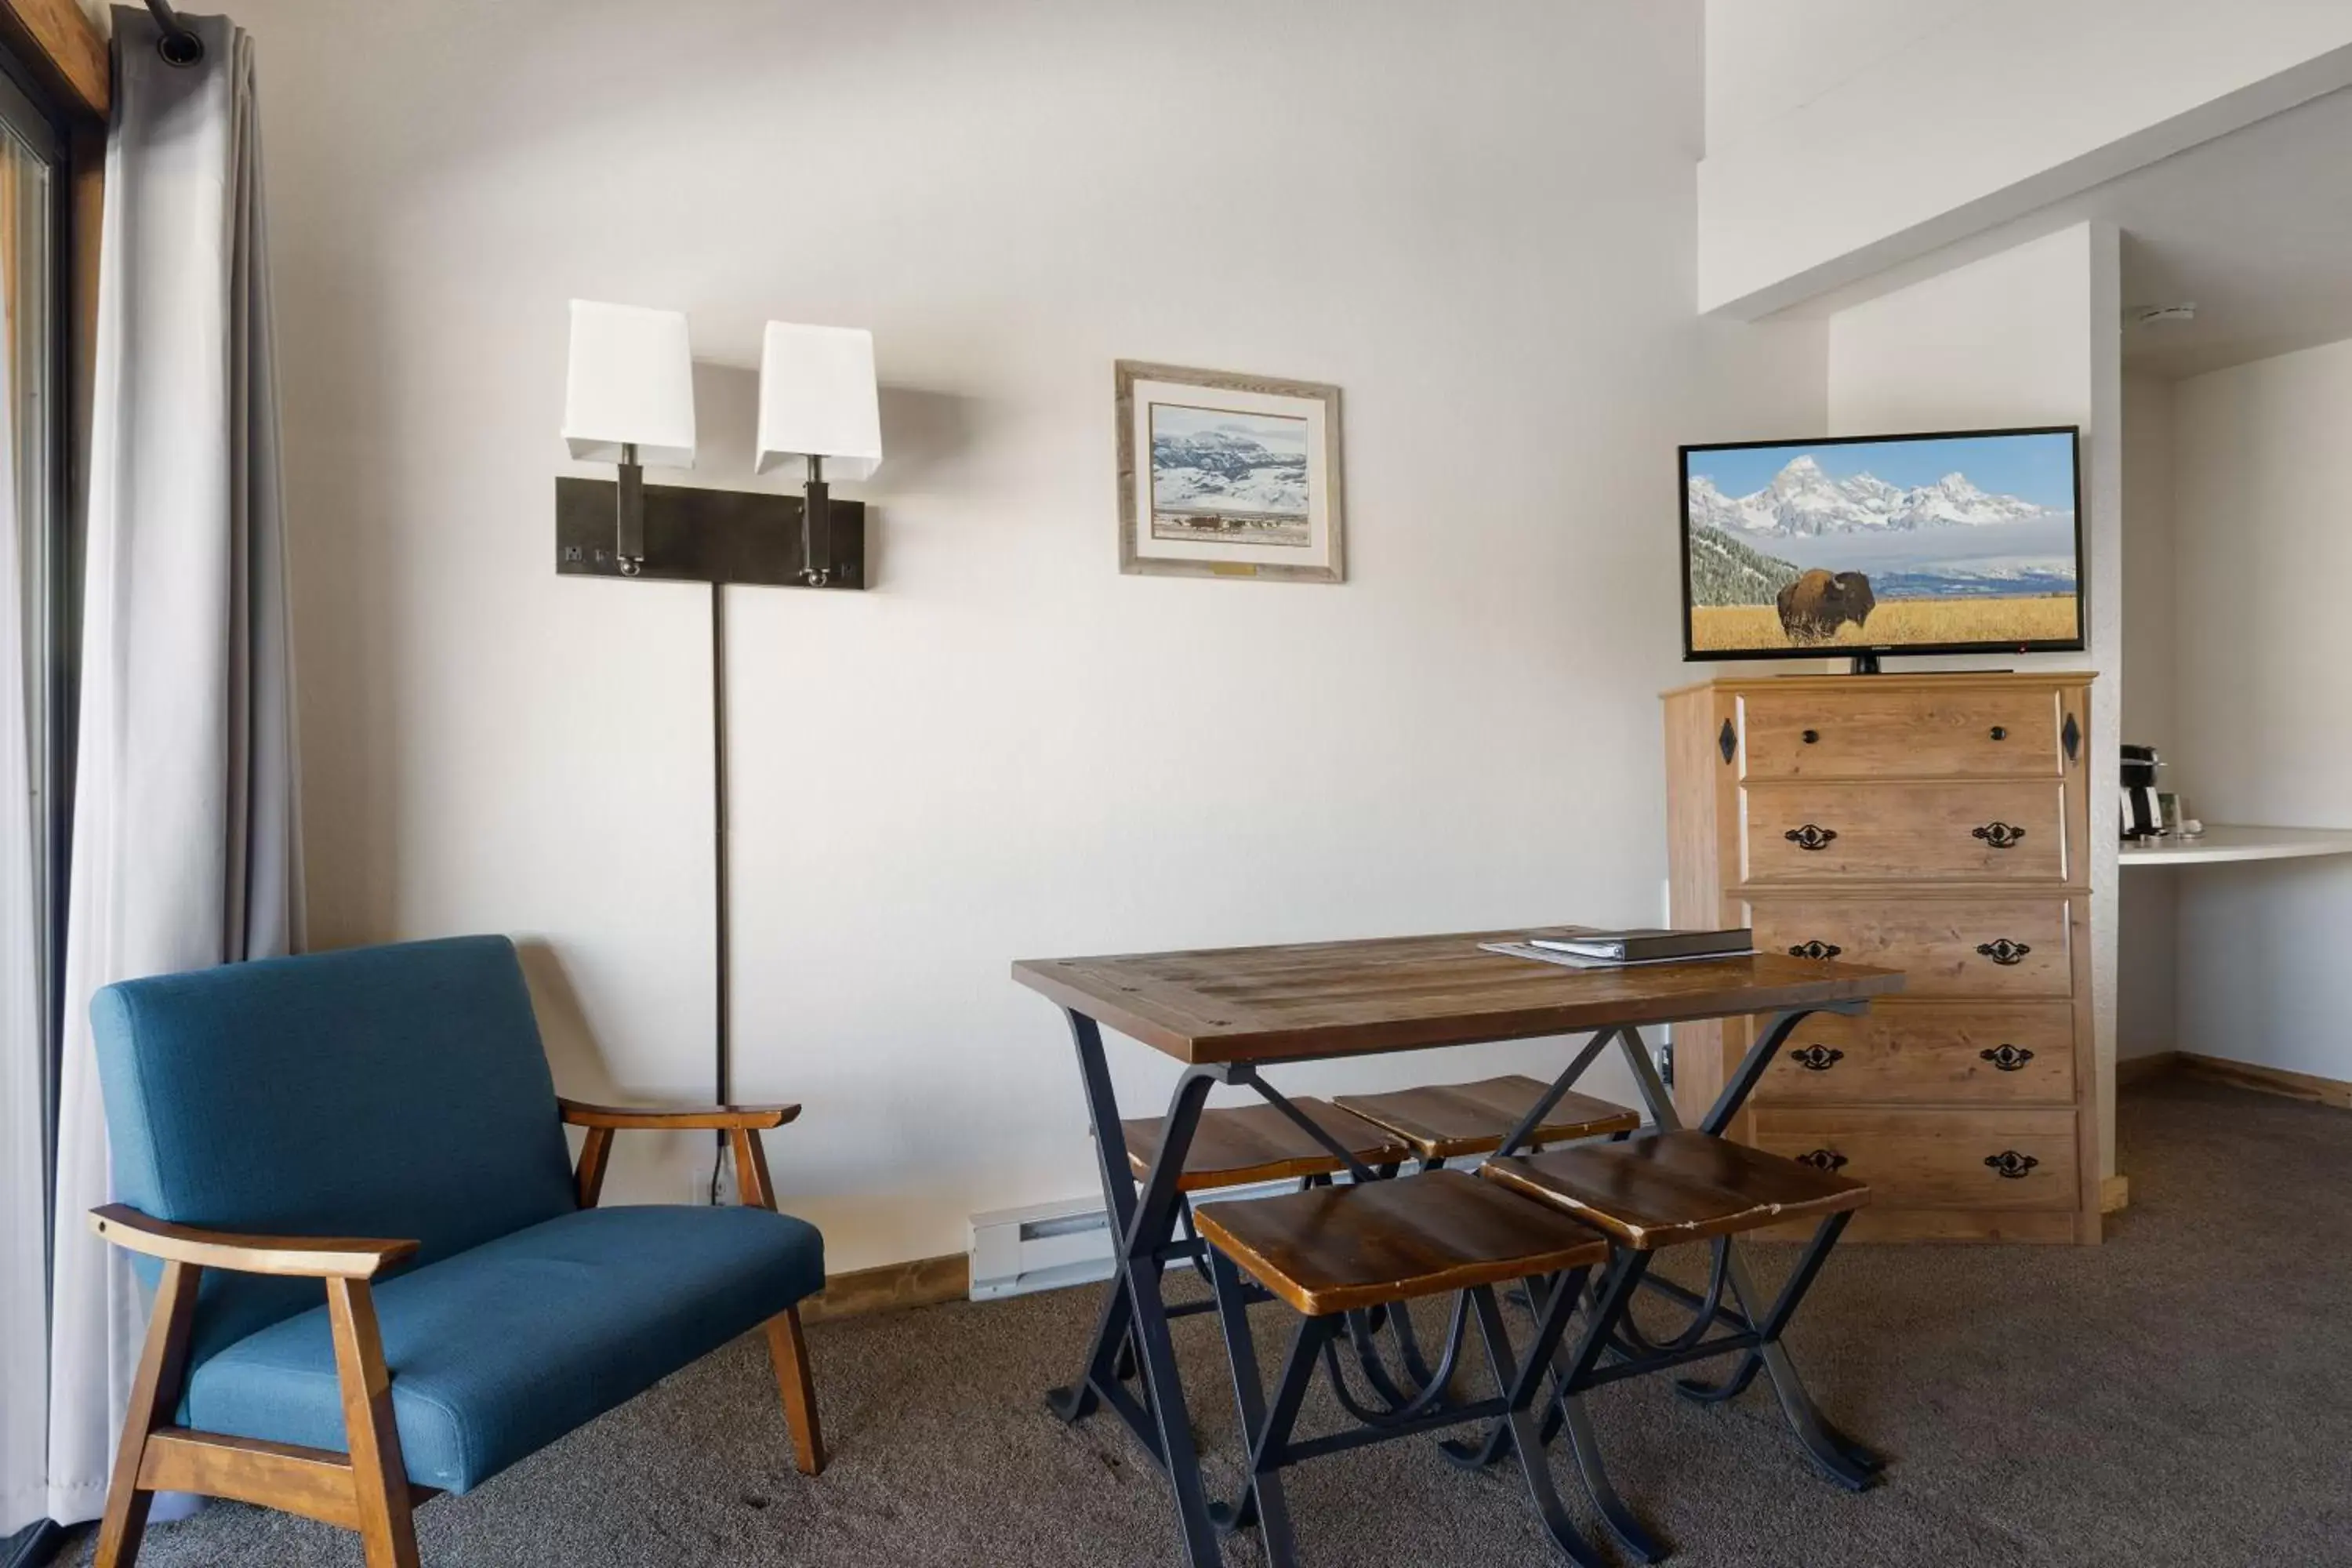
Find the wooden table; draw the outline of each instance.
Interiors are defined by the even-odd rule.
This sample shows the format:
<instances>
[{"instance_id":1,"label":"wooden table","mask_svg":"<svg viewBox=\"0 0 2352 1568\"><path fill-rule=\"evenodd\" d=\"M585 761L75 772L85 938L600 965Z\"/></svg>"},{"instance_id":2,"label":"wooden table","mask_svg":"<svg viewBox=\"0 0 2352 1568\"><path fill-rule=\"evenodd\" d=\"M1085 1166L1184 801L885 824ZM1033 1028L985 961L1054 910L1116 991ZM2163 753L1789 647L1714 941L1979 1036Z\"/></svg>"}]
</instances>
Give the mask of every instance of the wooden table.
<instances>
[{"instance_id":1,"label":"wooden table","mask_svg":"<svg viewBox=\"0 0 2352 1568\"><path fill-rule=\"evenodd\" d=\"M1073 1033L1107 1205L1118 1237L1117 1266L1080 1378L1049 1398L1057 1414L1075 1422L1106 1403L1116 1411L1171 1485L1187 1563L1203 1568L1222 1563L1213 1515L1203 1493L1160 1283L1182 1201L1177 1183L1209 1089L1215 1083L1248 1085L1342 1160L1359 1181L1374 1175L1260 1077L1260 1069L1283 1064L1559 1035L1590 1036L1502 1152L1509 1152L1612 1040L1622 1043L1656 1123L1679 1126L1674 1104L1638 1032L1645 1026L1773 1013L1701 1126L1719 1134L1800 1020L1814 1011L1860 1012L1870 997L1901 989L1897 972L1774 956L1584 971L1481 951L1480 942L1524 940L1529 927L1504 931L1015 963L1012 976L1061 1005ZM1103 1025L1186 1064L1167 1111L1158 1157L1137 1192L1103 1048ZM1784 1358L1769 1369L1783 1403L1811 1404ZM1133 1344L1146 1396L1139 1401L1118 1373L1123 1346ZM1569 934L1583 927L1540 928L1533 934Z\"/></svg>"}]
</instances>

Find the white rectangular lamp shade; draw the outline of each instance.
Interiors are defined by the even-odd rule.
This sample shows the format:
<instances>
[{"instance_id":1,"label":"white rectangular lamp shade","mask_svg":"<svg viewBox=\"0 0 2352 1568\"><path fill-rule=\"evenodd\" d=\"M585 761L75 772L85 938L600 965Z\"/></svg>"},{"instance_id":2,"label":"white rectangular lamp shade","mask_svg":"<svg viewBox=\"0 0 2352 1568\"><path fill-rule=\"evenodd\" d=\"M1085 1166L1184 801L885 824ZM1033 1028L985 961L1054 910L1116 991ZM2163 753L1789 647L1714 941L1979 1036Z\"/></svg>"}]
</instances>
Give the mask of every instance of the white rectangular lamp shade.
<instances>
[{"instance_id":1,"label":"white rectangular lamp shade","mask_svg":"<svg viewBox=\"0 0 2352 1568\"><path fill-rule=\"evenodd\" d=\"M867 330L770 322L764 333L758 422L756 471L765 474L790 458L817 457L826 460L826 477L863 481L877 469L882 455L872 339Z\"/></svg>"},{"instance_id":2,"label":"white rectangular lamp shade","mask_svg":"<svg viewBox=\"0 0 2352 1568\"><path fill-rule=\"evenodd\" d=\"M563 435L573 459L620 463L625 445L635 445L641 465L691 468L697 444L688 320L684 313L576 300L571 301L571 331Z\"/></svg>"}]
</instances>

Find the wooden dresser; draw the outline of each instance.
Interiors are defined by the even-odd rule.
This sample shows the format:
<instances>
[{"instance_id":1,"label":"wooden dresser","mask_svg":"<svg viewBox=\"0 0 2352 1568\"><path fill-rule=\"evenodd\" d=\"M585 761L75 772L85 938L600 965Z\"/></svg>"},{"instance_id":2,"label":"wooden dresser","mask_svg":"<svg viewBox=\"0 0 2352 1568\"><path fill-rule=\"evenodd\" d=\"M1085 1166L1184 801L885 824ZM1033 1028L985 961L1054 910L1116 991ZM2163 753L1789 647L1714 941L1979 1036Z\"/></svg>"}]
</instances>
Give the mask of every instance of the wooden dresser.
<instances>
[{"instance_id":1,"label":"wooden dresser","mask_svg":"<svg viewBox=\"0 0 2352 1568\"><path fill-rule=\"evenodd\" d=\"M1801 1027L1758 1089L1733 1136L1869 1182L1874 1196L1849 1233L1863 1237L2096 1242L2100 1234L2089 945L2088 674L1956 674L1729 679L1668 693L1665 702L1673 918L1676 926L1753 926L1759 949L1903 969L1907 987L1862 1018L1816 1017ZM1748 1020L1675 1028L1675 1093L1685 1117L1696 1120L1750 1038Z\"/></svg>"}]
</instances>

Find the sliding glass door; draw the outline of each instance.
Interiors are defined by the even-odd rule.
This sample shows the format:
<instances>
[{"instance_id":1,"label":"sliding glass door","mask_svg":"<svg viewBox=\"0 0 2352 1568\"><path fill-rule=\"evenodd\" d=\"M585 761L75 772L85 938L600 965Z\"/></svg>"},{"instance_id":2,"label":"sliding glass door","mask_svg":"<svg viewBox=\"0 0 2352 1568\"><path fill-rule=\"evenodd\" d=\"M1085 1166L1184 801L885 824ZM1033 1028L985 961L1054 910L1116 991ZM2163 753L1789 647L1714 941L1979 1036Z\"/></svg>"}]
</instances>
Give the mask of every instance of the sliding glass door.
<instances>
[{"instance_id":1,"label":"sliding glass door","mask_svg":"<svg viewBox=\"0 0 2352 1568\"><path fill-rule=\"evenodd\" d=\"M62 144L49 121L11 79L0 73L0 1542L44 1513L50 1195L54 1165L58 950L67 845L76 577L65 501L60 314Z\"/></svg>"}]
</instances>

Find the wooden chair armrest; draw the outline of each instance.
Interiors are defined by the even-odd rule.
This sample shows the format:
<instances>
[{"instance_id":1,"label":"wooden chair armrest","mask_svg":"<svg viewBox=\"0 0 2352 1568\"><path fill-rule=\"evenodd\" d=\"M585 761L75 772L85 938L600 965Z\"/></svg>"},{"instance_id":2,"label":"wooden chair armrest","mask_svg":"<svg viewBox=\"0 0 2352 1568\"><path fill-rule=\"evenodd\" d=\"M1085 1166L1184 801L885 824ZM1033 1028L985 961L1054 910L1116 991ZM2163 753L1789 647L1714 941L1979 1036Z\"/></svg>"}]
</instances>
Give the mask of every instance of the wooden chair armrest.
<instances>
[{"instance_id":1,"label":"wooden chair armrest","mask_svg":"<svg viewBox=\"0 0 2352 1568\"><path fill-rule=\"evenodd\" d=\"M256 1274L328 1279L367 1279L419 1250L419 1241L343 1237L286 1237L235 1234L160 1221L125 1205L108 1205L89 1212L89 1223L94 1234L111 1244L163 1259L201 1267Z\"/></svg>"},{"instance_id":2,"label":"wooden chair armrest","mask_svg":"<svg viewBox=\"0 0 2352 1568\"><path fill-rule=\"evenodd\" d=\"M796 1120L803 1108L797 1104L761 1106L728 1106L668 1109L597 1106L560 1098L561 1119L567 1124L593 1129L709 1130L765 1130L776 1128Z\"/></svg>"}]
</instances>

